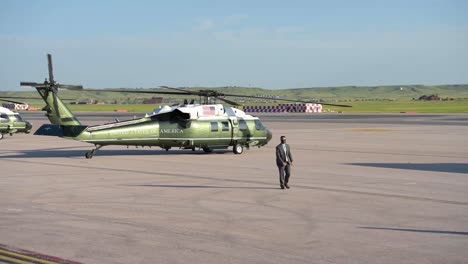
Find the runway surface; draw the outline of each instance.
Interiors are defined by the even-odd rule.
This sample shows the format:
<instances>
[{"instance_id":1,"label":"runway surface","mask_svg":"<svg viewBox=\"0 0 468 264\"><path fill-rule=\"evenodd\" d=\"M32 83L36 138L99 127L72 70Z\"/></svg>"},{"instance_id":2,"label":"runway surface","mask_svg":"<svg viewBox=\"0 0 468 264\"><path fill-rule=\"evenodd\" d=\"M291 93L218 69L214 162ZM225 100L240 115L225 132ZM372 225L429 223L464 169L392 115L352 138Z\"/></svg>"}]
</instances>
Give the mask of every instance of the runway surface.
<instances>
[{"instance_id":1,"label":"runway surface","mask_svg":"<svg viewBox=\"0 0 468 264\"><path fill-rule=\"evenodd\" d=\"M260 114L264 124L274 132L273 140L266 147L250 149L240 156L228 151L219 151L209 154L199 151L176 150L167 152L157 148L104 147L89 161L83 154L94 146L61 138L27 135L6 136L0 143L0 244L84 263L465 263L468 258L468 115L419 115L403 114L381 115L333 114L317 115L291 114ZM274 150L280 135L286 135L295 157L289 191L279 189ZM111 122L114 118L129 119L138 114L117 114L77 113L83 124ZM27 113L22 116L34 123L34 129L47 122L42 113Z\"/></svg>"}]
</instances>

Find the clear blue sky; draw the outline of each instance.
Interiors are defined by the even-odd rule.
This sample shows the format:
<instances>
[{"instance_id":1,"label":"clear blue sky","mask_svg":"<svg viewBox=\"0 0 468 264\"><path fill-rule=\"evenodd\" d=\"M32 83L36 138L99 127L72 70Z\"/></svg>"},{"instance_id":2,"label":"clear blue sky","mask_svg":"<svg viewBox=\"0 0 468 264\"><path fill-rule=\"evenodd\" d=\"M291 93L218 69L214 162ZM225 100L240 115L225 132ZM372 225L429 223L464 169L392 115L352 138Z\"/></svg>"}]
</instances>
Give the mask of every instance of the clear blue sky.
<instances>
[{"instance_id":1,"label":"clear blue sky","mask_svg":"<svg viewBox=\"0 0 468 264\"><path fill-rule=\"evenodd\" d=\"M326 86L404 84L453 84L468 83L468 1L443 0L325 1L202 1L98 1L0 0L0 90L17 90L21 81L43 81L47 74L46 53L53 54L55 76L58 82L83 85L90 88L120 87L193 86L223 86L234 85L270 88L288 88Z\"/></svg>"}]
</instances>

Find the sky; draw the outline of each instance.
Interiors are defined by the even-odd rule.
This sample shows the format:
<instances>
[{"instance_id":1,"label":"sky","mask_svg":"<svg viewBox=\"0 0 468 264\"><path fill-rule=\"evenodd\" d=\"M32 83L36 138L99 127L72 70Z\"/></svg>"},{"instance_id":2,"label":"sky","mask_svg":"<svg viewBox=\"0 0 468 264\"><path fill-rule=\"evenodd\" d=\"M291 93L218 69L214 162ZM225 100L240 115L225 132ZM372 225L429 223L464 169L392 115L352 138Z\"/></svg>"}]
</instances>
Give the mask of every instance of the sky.
<instances>
[{"instance_id":1,"label":"sky","mask_svg":"<svg viewBox=\"0 0 468 264\"><path fill-rule=\"evenodd\" d=\"M428 85L445 84L468 84L468 0L411 0L297 1L293 0L179 1L169 1L41 0L0 0L0 90L20 90L19 81L42 82L47 76L47 52L53 55L55 81L65 84L80 84L88 88L148 88L163 85L176 87L197 86L246 86L273 89L332 86L364 86L420 84Z\"/></svg>"}]
</instances>

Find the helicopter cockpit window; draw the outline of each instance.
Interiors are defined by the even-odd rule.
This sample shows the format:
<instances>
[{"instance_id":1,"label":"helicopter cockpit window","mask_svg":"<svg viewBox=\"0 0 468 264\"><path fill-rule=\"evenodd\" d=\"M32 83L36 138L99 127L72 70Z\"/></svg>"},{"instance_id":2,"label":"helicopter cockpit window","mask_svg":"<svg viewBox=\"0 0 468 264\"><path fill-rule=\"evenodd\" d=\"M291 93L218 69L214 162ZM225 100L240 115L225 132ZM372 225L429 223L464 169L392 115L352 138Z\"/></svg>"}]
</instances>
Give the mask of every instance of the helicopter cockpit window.
<instances>
[{"instance_id":1,"label":"helicopter cockpit window","mask_svg":"<svg viewBox=\"0 0 468 264\"><path fill-rule=\"evenodd\" d=\"M9 120L8 115L4 114L0 114L0 123L7 123Z\"/></svg>"},{"instance_id":2,"label":"helicopter cockpit window","mask_svg":"<svg viewBox=\"0 0 468 264\"><path fill-rule=\"evenodd\" d=\"M260 120L255 120L255 126L256 130L265 130L265 128L261 122Z\"/></svg>"},{"instance_id":3,"label":"helicopter cockpit window","mask_svg":"<svg viewBox=\"0 0 468 264\"><path fill-rule=\"evenodd\" d=\"M14 120L13 121L19 122L23 122L23 120L19 114L15 114L14 116Z\"/></svg>"},{"instance_id":4,"label":"helicopter cockpit window","mask_svg":"<svg viewBox=\"0 0 468 264\"><path fill-rule=\"evenodd\" d=\"M248 130L248 128L247 124L245 120L239 120L239 129L242 130Z\"/></svg>"},{"instance_id":5,"label":"helicopter cockpit window","mask_svg":"<svg viewBox=\"0 0 468 264\"><path fill-rule=\"evenodd\" d=\"M218 130L218 122L211 122L211 132L217 132Z\"/></svg>"},{"instance_id":6,"label":"helicopter cockpit window","mask_svg":"<svg viewBox=\"0 0 468 264\"><path fill-rule=\"evenodd\" d=\"M222 126L222 131L229 131L229 123L227 122L221 122Z\"/></svg>"}]
</instances>

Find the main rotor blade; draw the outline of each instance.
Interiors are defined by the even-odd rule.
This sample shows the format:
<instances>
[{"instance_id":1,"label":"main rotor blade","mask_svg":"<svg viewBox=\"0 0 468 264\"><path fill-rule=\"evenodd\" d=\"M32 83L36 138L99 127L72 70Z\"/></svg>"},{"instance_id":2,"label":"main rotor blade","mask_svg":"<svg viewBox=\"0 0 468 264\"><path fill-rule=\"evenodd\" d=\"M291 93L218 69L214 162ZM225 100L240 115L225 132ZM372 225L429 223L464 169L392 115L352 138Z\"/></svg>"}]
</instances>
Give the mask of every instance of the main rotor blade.
<instances>
[{"instance_id":1,"label":"main rotor blade","mask_svg":"<svg viewBox=\"0 0 468 264\"><path fill-rule=\"evenodd\" d=\"M42 98L37 98L25 97L9 96L1 96L0 98L16 99L40 99Z\"/></svg>"},{"instance_id":2,"label":"main rotor blade","mask_svg":"<svg viewBox=\"0 0 468 264\"><path fill-rule=\"evenodd\" d=\"M334 104L321 102L315 101L310 100L310 101L297 100L283 99L273 99L276 100L290 102L310 103L317 104L332 106L343 107L353 107L350 105Z\"/></svg>"},{"instance_id":3,"label":"main rotor blade","mask_svg":"<svg viewBox=\"0 0 468 264\"><path fill-rule=\"evenodd\" d=\"M179 92L162 91L158 91L138 90L132 90L114 89L85 89L82 91L86 91L105 92L124 93L136 93L155 94L160 94L179 95L187 95L187 93Z\"/></svg>"},{"instance_id":4,"label":"main rotor blade","mask_svg":"<svg viewBox=\"0 0 468 264\"><path fill-rule=\"evenodd\" d=\"M343 107L353 107L349 105L335 104L321 102L310 100L311 101L297 100L288 99L274 98L268 98L256 96L241 95L229 94L224 94L224 96L229 96L238 97L249 98L264 99L268 99L280 101L293 102L308 103L312 103L325 105Z\"/></svg>"},{"instance_id":5,"label":"main rotor blade","mask_svg":"<svg viewBox=\"0 0 468 264\"><path fill-rule=\"evenodd\" d=\"M4 101L18 104L25 104L27 103L12 100L6 99L3 98L9 98L7 97L2 97L1 96L0 101Z\"/></svg>"},{"instance_id":6,"label":"main rotor blade","mask_svg":"<svg viewBox=\"0 0 468 264\"><path fill-rule=\"evenodd\" d=\"M17 99L34 100L42 100L42 98L32 97L25 97L9 96L2 96L1 98L0 96L0 100L6 101L8 100L2 100L6 98L7 99ZM61 98L61 100L76 100L76 98ZM24 102L19 102L17 103L21 103L25 104Z\"/></svg>"},{"instance_id":7,"label":"main rotor blade","mask_svg":"<svg viewBox=\"0 0 468 264\"><path fill-rule=\"evenodd\" d=\"M81 85L70 85L58 84L57 87L61 89L74 90L83 90L83 86Z\"/></svg>"},{"instance_id":8,"label":"main rotor blade","mask_svg":"<svg viewBox=\"0 0 468 264\"><path fill-rule=\"evenodd\" d=\"M240 106L241 105L236 102L229 100L225 98L217 97L215 97L215 98L223 101L229 104L236 106Z\"/></svg>"},{"instance_id":9,"label":"main rotor blade","mask_svg":"<svg viewBox=\"0 0 468 264\"><path fill-rule=\"evenodd\" d=\"M47 86L43 83L29 82L28 82L20 82L20 86L27 86L38 87Z\"/></svg>"},{"instance_id":10,"label":"main rotor blade","mask_svg":"<svg viewBox=\"0 0 468 264\"><path fill-rule=\"evenodd\" d=\"M201 90L199 91L192 91L179 88L170 87L166 86L160 86L161 88L170 89L171 89L183 92L187 94L188 95L205 96L210 96L208 95Z\"/></svg>"},{"instance_id":11,"label":"main rotor blade","mask_svg":"<svg viewBox=\"0 0 468 264\"><path fill-rule=\"evenodd\" d=\"M230 100L223 98L220 97L222 96L227 96L240 97L247 98L266 99L263 97L255 96L241 95L231 94L227 94L213 90L209 90L191 91L183 90L178 88L174 88L165 86L160 86L164 88L165 88L178 90L186 92L190 94L201 96L212 97L218 98L230 104L238 106L240 105ZM348 105L336 104L326 103L314 101L295 100L289 99L273 99L276 100L290 102L312 103L320 104L325 105L343 107L353 107Z\"/></svg>"},{"instance_id":12,"label":"main rotor blade","mask_svg":"<svg viewBox=\"0 0 468 264\"><path fill-rule=\"evenodd\" d=\"M160 86L160 88L170 89L174 90L181 91L188 94L192 93L192 91L188 91L180 88L177 88L165 86Z\"/></svg>"},{"instance_id":13,"label":"main rotor blade","mask_svg":"<svg viewBox=\"0 0 468 264\"><path fill-rule=\"evenodd\" d=\"M48 69L49 77L49 81L52 85L55 84L54 79L53 73L52 58L51 54L47 54L48 62Z\"/></svg>"}]
</instances>

